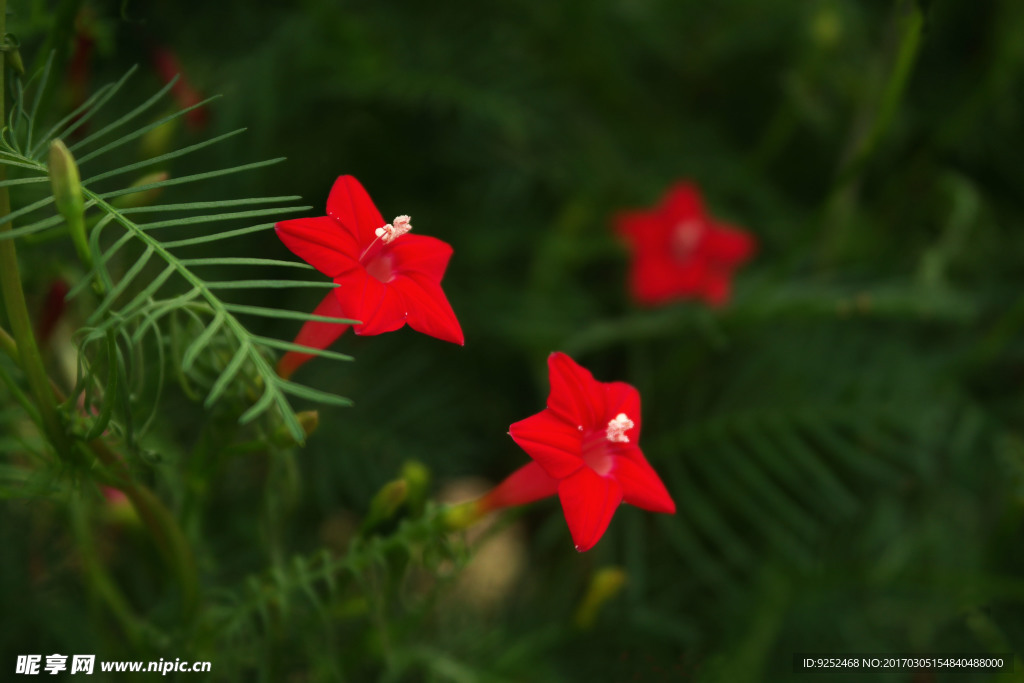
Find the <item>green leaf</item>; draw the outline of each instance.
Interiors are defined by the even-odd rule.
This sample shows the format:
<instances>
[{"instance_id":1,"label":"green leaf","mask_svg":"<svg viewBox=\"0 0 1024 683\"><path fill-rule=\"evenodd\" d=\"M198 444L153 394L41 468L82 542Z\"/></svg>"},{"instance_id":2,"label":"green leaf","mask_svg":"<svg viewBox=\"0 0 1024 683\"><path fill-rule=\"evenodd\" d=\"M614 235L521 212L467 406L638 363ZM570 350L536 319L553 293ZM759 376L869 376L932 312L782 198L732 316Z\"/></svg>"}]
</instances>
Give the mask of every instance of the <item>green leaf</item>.
<instances>
[{"instance_id":1,"label":"green leaf","mask_svg":"<svg viewBox=\"0 0 1024 683\"><path fill-rule=\"evenodd\" d=\"M220 298L219 291L289 288L334 288L335 283L276 279L247 279L208 282L198 271L205 266L312 268L308 264L236 254L187 259L178 257L177 250L244 236L274 227L271 222L167 241L157 238L160 229L206 225L264 217L282 217L311 208L295 205L298 196L239 198L211 201L186 201L118 209L109 200L129 194L206 182L234 174L258 170L282 162L283 158L252 162L111 190L99 190L94 184L205 149L244 132L240 129L175 149L153 158L101 169L82 181L84 202L94 223L89 236L89 249L94 262L91 272L69 291L70 300L94 283L102 297L78 338L84 354L89 355L99 339L124 339L124 353L117 343L113 360L123 383L116 385L118 428L130 452L138 435L132 416L132 404L153 395L142 382L155 375L143 366L152 348L162 358L167 337L181 354L184 370L193 369L202 354L229 353L227 364L212 378L205 406L217 402L244 367L264 394L242 414L246 422L274 407L295 439L304 441L303 429L287 399L303 390L279 379L268 359L270 349L302 350L338 360L349 360L348 356L252 334L237 317L241 315L303 320L335 320L309 314L227 303ZM38 139L32 139L38 127L38 106L28 108L21 82L16 83L11 113L15 124L6 128L8 147L0 151L0 163L26 169L29 177L0 181L3 187L48 183L47 159L36 158L56 135L68 136L92 118L119 92L132 71L115 83L104 87ZM133 125L167 96L170 84L72 146L79 165L97 159L200 106L207 106L215 97L133 129ZM37 218L0 235L0 239L10 239L62 226L62 217L45 214L54 200L48 195L0 217L0 221L14 222ZM193 335L183 350L176 338L178 314L190 316ZM154 260L162 262L154 277L148 279L136 294L126 295ZM309 389L303 396L347 406L346 399ZM119 270L124 248L132 242L140 245L139 255ZM171 219L141 224L132 219L134 215L179 214ZM155 396L159 397L164 362L158 362ZM151 331L156 346L143 343ZM172 331L168 338L162 330L168 323ZM202 367L221 367L221 360ZM49 67L40 80L49 79ZM42 95L36 90L36 105Z\"/></svg>"},{"instance_id":2,"label":"green leaf","mask_svg":"<svg viewBox=\"0 0 1024 683\"><path fill-rule=\"evenodd\" d=\"M338 284L331 282L303 281L292 280L235 280L231 281L207 282L206 287L212 290L221 289L258 289L267 288L271 289L290 288L323 288L330 289L337 288Z\"/></svg>"},{"instance_id":3,"label":"green leaf","mask_svg":"<svg viewBox=\"0 0 1024 683\"><path fill-rule=\"evenodd\" d=\"M121 137L96 150L80 157L78 160L80 166L97 157L105 153L141 137L150 131L159 127L173 120L183 116L190 111L203 106L219 98L219 94L209 98L161 119L155 122Z\"/></svg>"},{"instance_id":4,"label":"green leaf","mask_svg":"<svg viewBox=\"0 0 1024 683\"><path fill-rule=\"evenodd\" d=\"M111 177L128 173L180 157L205 148L244 132L246 128L242 128L190 146L169 152L138 162L95 175L84 180L85 183L93 183Z\"/></svg>"},{"instance_id":5,"label":"green leaf","mask_svg":"<svg viewBox=\"0 0 1024 683\"><path fill-rule=\"evenodd\" d=\"M218 313L213 319L186 349L182 357L182 368L186 371L190 370L197 357L202 352L224 322L224 316Z\"/></svg>"},{"instance_id":6,"label":"green leaf","mask_svg":"<svg viewBox=\"0 0 1024 683\"><path fill-rule=\"evenodd\" d=\"M138 225L141 229L150 231L162 228L183 226L239 219L244 218L286 214L310 209L310 206L297 206L295 207L281 207L235 212L230 212L200 216L187 217L143 224Z\"/></svg>"},{"instance_id":7,"label":"green leaf","mask_svg":"<svg viewBox=\"0 0 1024 683\"><path fill-rule=\"evenodd\" d=\"M248 359L250 348L248 342L243 342L235 352L231 360L222 372L211 389L204 404L207 408L213 405L217 400L237 373Z\"/></svg>"},{"instance_id":8,"label":"green leaf","mask_svg":"<svg viewBox=\"0 0 1024 683\"><path fill-rule=\"evenodd\" d=\"M123 209L121 213L125 215L140 213L175 212L180 211L214 209L238 206L249 206L259 204L291 202L301 200L301 196L295 195L284 196L262 197L217 201L187 202L172 204L144 206Z\"/></svg>"},{"instance_id":9,"label":"green leaf","mask_svg":"<svg viewBox=\"0 0 1024 683\"><path fill-rule=\"evenodd\" d=\"M270 347L289 351L293 351L343 361L351 361L353 357L324 349L301 345L291 342L265 337L254 337L258 342Z\"/></svg>"},{"instance_id":10,"label":"green leaf","mask_svg":"<svg viewBox=\"0 0 1024 683\"><path fill-rule=\"evenodd\" d=\"M259 258L235 257L211 257L205 258L181 259L181 263L187 266L236 266L240 265L271 266L290 267L312 271L313 267L306 263L295 261L288 261Z\"/></svg>"},{"instance_id":11,"label":"green leaf","mask_svg":"<svg viewBox=\"0 0 1024 683\"><path fill-rule=\"evenodd\" d=\"M274 227L275 223L267 223L239 229L217 233L199 237L183 239L164 243L164 246L168 248L189 247L232 238L266 230Z\"/></svg>"},{"instance_id":12,"label":"green leaf","mask_svg":"<svg viewBox=\"0 0 1024 683\"><path fill-rule=\"evenodd\" d=\"M289 394L316 402L345 407L353 405L352 401L349 399L293 382L279 378L277 381L282 390Z\"/></svg>"},{"instance_id":13,"label":"green leaf","mask_svg":"<svg viewBox=\"0 0 1024 683\"><path fill-rule=\"evenodd\" d=\"M161 89L147 100L137 107L113 122L94 132L67 148L73 152L77 149L87 146L94 141L102 137L107 133L117 128L131 120L148 109L173 88L179 77L176 75Z\"/></svg>"},{"instance_id":14,"label":"green leaf","mask_svg":"<svg viewBox=\"0 0 1024 683\"><path fill-rule=\"evenodd\" d=\"M288 310L235 304L226 304L225 307L229 310L238 313L255 315L272 318L345 324L360 324L361 321L324 316Z\"/></svg>"}]
</instances>

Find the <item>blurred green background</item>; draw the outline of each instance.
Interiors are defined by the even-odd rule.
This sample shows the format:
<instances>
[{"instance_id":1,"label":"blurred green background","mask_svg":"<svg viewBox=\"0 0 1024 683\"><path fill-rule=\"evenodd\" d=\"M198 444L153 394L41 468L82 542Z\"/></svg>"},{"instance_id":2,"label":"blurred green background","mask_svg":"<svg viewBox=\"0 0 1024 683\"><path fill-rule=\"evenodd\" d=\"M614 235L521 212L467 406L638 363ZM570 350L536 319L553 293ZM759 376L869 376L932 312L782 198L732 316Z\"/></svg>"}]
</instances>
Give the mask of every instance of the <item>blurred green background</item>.
<instances>
[{"instance_id":1,"label":"blurred green background","mask_svg":"<svg viewBox=\"0 0 1024 683\"><path fill-rule=\"evenodd\" d=\"M528 460L506 434L509 424L542 409L548 390L544 358L553 350L566 351L603 381L628 380L644 397L643 449L680 507L670 518L623 506L595 550L575 553L556 499L533 504L491 542L508 544L484 575L515 569L486 596L471 592L456 572L435 592L414 569L312 607L296 596L274 627L253 623L237 639L215 629L182 630L160 608L145 541L113 528L106 553L154 628L146 647L124 642L112 621L82 597L75 560L46 504L6 501L0 530L4 668L19 653L94 652L106 659L178 657L213 661L211 680L670 681L835 680L791 671L794 652L1019 653L1024 642L1022 525L1024 326L1021 150L1024 145L1024 5L1015 1L617 0L231 2L65 2L80 18L57 54L71 60L75 33L95 39L89 74L92 89L140 64L110 119L163 85L149 58L155 44L176 52L187 80L204 95L222 93L201 130L183 126L169 132L181 145L245 126L247 133L165 167L174 176L286 155L287 162L192 189L166 191L174 200L298 194L317 216L337 175L358 176L386 218L409 213L416 228L455 247L443 285L467 337L464 349L406 330L377 337L343 336L334 349L355 356L353 364L313 360L295 379L354 399L353 408L321 408L319 430L284 463L234 457L203 481L210 500L194 539L210 606L260 572L286 571L291 555L342 548L376 492L412 458L431 469L435 493L468 476L497 482ZM609 231L615 210L653 205L677 178L699 183L712 214L749 230L760 242L758 257L738 274L731 305L715 311L687 302L657 309L638 309L625 293L626 252ZM207 413L174 389L162 400L161 461L149 475L171 501ZM587 631L573 625L573 615L596 569L620 565L628 580ZM29 65L59 12L39 12L47 3L8 3ZM293 259L270 231L210 252ZM870 681L994 680L993 675L904 671L870 673ZM280 289L255 303L310 312L323 293ZM30 294L41 300L53 254L25 248ZM58 89L54 106L67 108L70 92ZM271 332L290 339L299 324Z\"/></svg>"}]
</instances>

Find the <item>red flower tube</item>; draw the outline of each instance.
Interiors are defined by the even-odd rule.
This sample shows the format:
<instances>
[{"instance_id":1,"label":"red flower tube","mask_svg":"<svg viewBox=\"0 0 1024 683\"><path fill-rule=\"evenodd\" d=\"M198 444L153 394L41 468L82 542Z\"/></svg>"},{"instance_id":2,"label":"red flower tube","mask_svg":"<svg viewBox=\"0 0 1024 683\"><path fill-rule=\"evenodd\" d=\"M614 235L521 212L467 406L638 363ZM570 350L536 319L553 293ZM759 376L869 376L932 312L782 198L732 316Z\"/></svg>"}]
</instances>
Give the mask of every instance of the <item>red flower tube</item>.
<instances>
[{"instance_id":1,"label":"red flower tube","mask_svg":"<svg viewBox=\"0 0 1024 683\"><path fill-rule=\"evenodd\" d=\"M70 289L67 283L62 279L56 279L51 282L48 288L43 306L37 323L36 336L40 346L47 346L58 323L62 317L67 307L66 297Z\"/></svg>"},{"instance_id":2,"label":"red flower tube","mask_svg":"<svg viewBox=\"0 0 1024 683\"><path fill-rule=\"evenodd\" d=\"M619 504L623 502L651 511L671 514L675 512L675 503L638 446L641 422L639 392L629 384L618 382L604 383L596 381L590 372L577 364L568 356L560 352L550 354L548 361L551 389L546 408L539 413L511 425L509 435L534 461L515 472L482 499L476 508L481 513L507 506L523 504L552 495L558 494L576 549L581 552L591 549L602 536Z\"/></svg>"},{"instance_id":3,"label":"red flower tube","mask_svg":"<svg viewBox=\"0 0 1024 683\"><path fill-rule=\"evenodd\" d=\"M713 306L723 306L728 300L733 272L753 255L756 243L751 235L741 230L718 222L706 213L698 189L690 183L677 183L668 192L660 205L652 209L625 211L614 218L615 231L626 240L632 253L629 277L630 290L635 300L642 305L657 305L681 298L700 297Z\"/></svg>"},{"instance_id":4,"label":"red flower tube","mask_svg":"<svg viewBox=\"0 0 1024 683\"><path fill-rule=\"evenodd\" d=\"M362 185L352 175L338 177L328 197L327 216L283 221L275 225L278 236L290 250L338 284L317 307L313 314L362 321L352 327L358 335L374 335L397 330L407 323L414 329L437 338L462 345L464 341L462 330L440 284L453 250L447 243L432 237L408 233L412 228L409 216L399 216L390 224L386 223ZM334 342L350 325L307 321L295 340L297 344L322 349ZM313 356L289 351L280 361L277 372L286 378Z\"/></svg>"}]
</instances>

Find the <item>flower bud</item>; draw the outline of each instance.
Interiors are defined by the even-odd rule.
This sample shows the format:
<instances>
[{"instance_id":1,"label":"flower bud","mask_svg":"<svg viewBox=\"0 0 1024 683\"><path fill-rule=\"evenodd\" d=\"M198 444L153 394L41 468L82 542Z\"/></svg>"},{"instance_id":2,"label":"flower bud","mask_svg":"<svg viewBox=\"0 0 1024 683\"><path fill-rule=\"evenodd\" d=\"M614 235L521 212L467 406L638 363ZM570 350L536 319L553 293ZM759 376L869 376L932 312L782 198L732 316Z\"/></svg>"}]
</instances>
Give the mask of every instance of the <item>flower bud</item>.
<instances>
[{"instance_id":1,"label":"flower bud","mask_svg":"<svg viewBox=\"0 0 1024 683\"><path fill-rule=\"evenodd\" d=\"M102 514L109 521L118 526L130 526L137 527L141 526L141 521L132 503L122 491L109 487L103 487L102 491L105 501Z\"/></svg>"},{"instance_id":2,"label":"flower bud","mask_svg":"<svg viewBox=\"0 0 1024 683\"><path fill-rule=\"evenodd\" d=\"M399 508L407 499L409 488L407 482L403 479L398 479L387 483L380 489L371 502L369 511L362 528L364 533L392 518Z\"/></svg>"},{"instance_id":3,"label":"flower bud","mask_svg":"<svg viewBox=\"0 0 1024 683\"><path fill-rule=\"evenodd\" d=\"M112 205L120 209L139 207L152 205L162 192L163 187L155 187L128 194L122 195L112 200ZM166 172L155 172L141 177L129 187L141 187L167 180L170 175Z\"/></svg>"},{"instance_id":4,"label":"flower bud","mask_svg":"<svg viewBox=\"0 0 1024 683\"><path fill-rule=\"evenodd\" d=\"M407 503L410 510L413 514L422 513L430 487L431 477L430 471L422 462L411 460L404 463L401 472L401 477L406 483L408 487L408 496Z\"/></svg>"},{"instance_id":5,"label":"flower bud","mask_svg":"<svg viewBox=\"0 0 1024 683\"><path fill-rule=\"evenodd\" d=\"M810 32L813 40L821 47L827 49L835 48L841 42L843 29L842 18L835 6L823 5L814 15L810 24Z\"/></svg>"},{"instance_id":6,"label":"flower bud","mask_svg":"<svg viewBox=\"0 0 1024 683\"><path fill-rule=\"evenodd\" d=\"M155 157L170 151L179 127L179 119L172 119L145 133L140 140L140 150L144 158L150 158Z\"/></svg>"},{"instance_id":7,"label":"flower bud","mask_svg":"<svg viewBox=\"0 0 1024 683\"><path fill-rule=\"evenodd\" d=\"M620 592L626 581L626 572L619 567L603 567L595 573L585 595L576 612L574 620L577 627L581 629L589 629L593 627L602 606Z\"/></svg>"},{"instance_id":8,"label":"flower bud","mask_svg":"<svg viewBox=\"0 0 1024 683\"><path fill-rule=\"evenodd\" d=\"M10 40L10 34L8 34L5 44L6 63L14 71L21 76L25 76L25 70L22 58L20 54L19 46L16 41Z\"/></svg>"},{"instance_id":9,"label":"flower bud","mask_svg":"<svg viewBox=\"0 0 1024 683\"><path fill-rule=\"evenodd\" d=\"M315 410L296 412L296 417L301 427L305 437L307 438L317 429L319 422L319 413ZM286 447L300 445L293 436L287 425L281 425L276 429L271 438L272 442L276 445Z\"/></svg>"},{"instance_id":10,"label":"flower bud","mask_svg":"<svg viewBox=\"0 0 1024 683\"><path fill-rule=\"evenodd\" d=\"M441 513L441 519L445 528L452 531L463 530L473 525L487 515L491 511L482 504L483 498L445 507Z\"/></svg>"},{"instance_id":11,"label":"flower bud","mask_svg":"<svg viewBox=\"0 0 1024 683\"><path fill-rule=\"evenodd\" d=\"M69 232L82 263L88 268L92 268L92 260L87 241L84 218L84 205L79 173L73 156L61 140L57 139L51 143L49 150L49 171L52 190L57 209L67 223Z\"/></svg>"}]
</instances>

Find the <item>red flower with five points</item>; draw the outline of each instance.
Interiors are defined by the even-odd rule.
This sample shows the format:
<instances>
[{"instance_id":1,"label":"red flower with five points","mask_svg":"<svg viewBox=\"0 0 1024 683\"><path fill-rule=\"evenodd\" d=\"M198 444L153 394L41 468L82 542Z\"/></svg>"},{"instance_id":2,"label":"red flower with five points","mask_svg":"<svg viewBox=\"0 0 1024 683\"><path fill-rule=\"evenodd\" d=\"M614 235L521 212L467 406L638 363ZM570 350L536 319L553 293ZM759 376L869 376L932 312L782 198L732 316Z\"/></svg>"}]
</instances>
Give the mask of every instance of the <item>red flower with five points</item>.
<instances>
[{"instance_id":1,"label":"red flower with five points","mask_svg":"<svg viewBox=\"0 0 1024 683\"><path fill-rule=\"evenodd\" d=\"M362 185L354 177L347 175L338 178L328 196L326 216L289 220L277 223L275 232L290 250L338 284L316 308L315 315L362 321L352 326L357 335L374 335L398 329L407 323L414 329L434 337L462 345L464 341L462 330L440 284L453 250L447 243L429 236L408 233L412 229L409 216L399 216L390 224L386 223ZM343 333L350 325L311 321L304 325L295 341L301 345L323 350ZM286 378L313 356L289 351L280 361L277 372Z\"/></svg>"},{"instance_id":2,"label":"red flower with five points","mask_svg":"<svg viewBox=\"0 0 1024 683\"><path fill-rule=\"evenodd\" d=\"M591 549L604 533L617 507L623 502L654 512L675 513L675 504L658 476L645 458L638 445L641 422L639 392L631 385L621 382L601 383L564 353L556 352L549 355L548 364L551 389L545 410L510 426L510 436L534 461L515 472L482 499L479 506L481 512L530 502L558 493L575 548L581 552Z\"/></svg>"},{"instance_id":3,"label":"red flower with five points","mask_svg":"<svg viewBox=\"0 0 1024 683\"><path fill-rule=\"evenodd\" d=\"M636 210L623 212L614 218L616 232L626 239L633 254L629 277L631 293L639 304L656 305L680 298L699 297L714 306L722 305L728 300L733 271L752 256L756 246L752 235L739 229L718 222L706 213L698 189L690 183L678 183L670 189L659 206L649 210Z\"/></svg>"}]
</instances>

